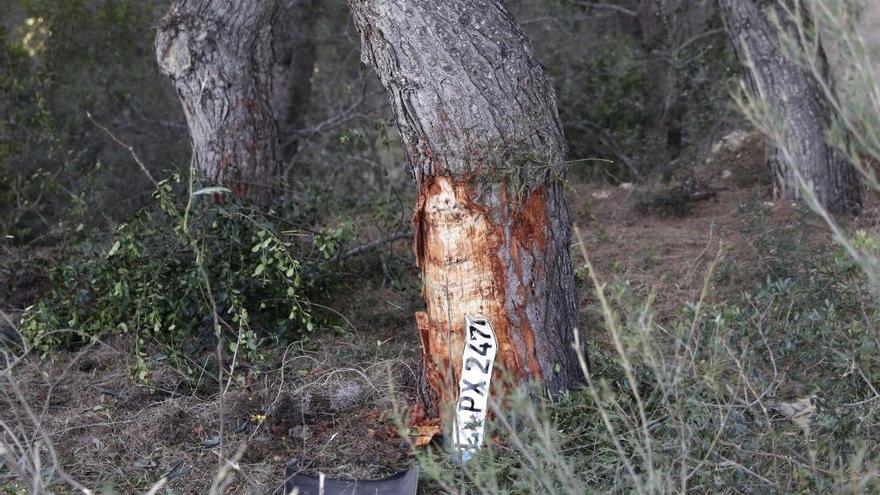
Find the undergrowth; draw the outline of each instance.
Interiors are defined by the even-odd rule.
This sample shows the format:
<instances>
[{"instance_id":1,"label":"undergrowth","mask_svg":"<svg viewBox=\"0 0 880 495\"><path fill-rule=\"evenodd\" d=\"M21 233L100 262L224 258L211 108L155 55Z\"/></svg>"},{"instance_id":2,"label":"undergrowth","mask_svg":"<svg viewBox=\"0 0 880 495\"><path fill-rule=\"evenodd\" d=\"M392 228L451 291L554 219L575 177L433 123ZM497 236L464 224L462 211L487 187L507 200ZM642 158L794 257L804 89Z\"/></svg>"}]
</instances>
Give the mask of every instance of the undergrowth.
<instances>
[{"instance_id":1,"label":"undergrowth","mask_svg":"<svg viewBox=\"0 0 880 495\"><path fill-rule=\"evenodd\" d=\"M864 276L853 275L850 264L832 248L804 243L786 256L799 267L767 266L765 281L727 302L707 303L705 297L711 293L712 268L700 299L682 308L680 316L670 323L655 320L649 296L635 294L622 280L605 285L592 278L600 301L599 318L613 345L590 348L591 369L583 367L588 385L552 400L536 398L520 389L494 403L488 446L466 465L455 464L448 450L436 449L418 456L435 489L447 493L526 494L535 493L862 493L880 490L880 449L874 440L880 433L880 397L873 384L880 381L880 334ZM787 244L792 233L782 232L763 242Z\"/></svg>"},{"instance_id":2,"label":"undergrowth","mask_svg":"<svg viewBox=\"0 0 880 495\"><path fill-rule=\"evenodd\" d=\"M212 311L216 308L230 350L254 353L268 342L284 345L294 340L306 341L317 325L308 300L330 287L329 266L324 262L339 249L341 230L315 236L297 225L295 215L287 211L262 211L243 204L219 191L208 190L193 196L188 208L184 203L180 176L159 183L154 204L135 213L107 240L87 238L73 247L67 257L48 272L50 292L24 313L20 327L27 346L44 354L57 349L95 342L117 334L133 334L140 349L156 343L174 352L195 352L210 349L214 338ZM211 294L207 293L203 276L210 280Z\"/></svg>"}]
</instances>

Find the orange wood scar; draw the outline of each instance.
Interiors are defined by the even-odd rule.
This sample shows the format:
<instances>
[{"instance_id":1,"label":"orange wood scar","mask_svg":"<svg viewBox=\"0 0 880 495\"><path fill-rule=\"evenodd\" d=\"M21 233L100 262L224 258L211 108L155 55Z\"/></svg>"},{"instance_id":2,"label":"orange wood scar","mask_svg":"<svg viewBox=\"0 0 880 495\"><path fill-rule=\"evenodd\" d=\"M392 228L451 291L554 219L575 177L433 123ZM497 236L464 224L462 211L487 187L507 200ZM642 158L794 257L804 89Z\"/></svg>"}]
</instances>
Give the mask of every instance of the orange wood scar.
<instances>
[{"instance_id":1,"label":"orange wood scar","mask_svg":"<svg viewBox=\"0 0 880 495\"><path fill-rule=\"evenodd\" d=\"M464 315L483 315L489 319L494 328L500 348L495 367L512 372L514 381L540 380L541 372L535 353L533 331L544 331L529 324L526 305L533 291L523 281L521 258L526 253L531 264L540 256L545 241L547 225L544 191L540 189L532 193L519 205L504 205L490 213L488 207L473 201L474 187L471 181L436 175L421 183L414 219L414 250L418 265L422 271L423 295L428 309L416 315L424 356L426 386L441 404L452 404L458 397L457 385L465 340ZM509 238L505 237L504 219L509 219ZM509 261L502 263L502 252L509 252ZM507 301L508 290L513 291L515 301ZM428 415L436 415L436 403ZM514 263L513 271L509 270L509 263ZM543 258L537 263L543 267ZM514 329L513 321L519 322Z\"/></svg>"}]
</instances>

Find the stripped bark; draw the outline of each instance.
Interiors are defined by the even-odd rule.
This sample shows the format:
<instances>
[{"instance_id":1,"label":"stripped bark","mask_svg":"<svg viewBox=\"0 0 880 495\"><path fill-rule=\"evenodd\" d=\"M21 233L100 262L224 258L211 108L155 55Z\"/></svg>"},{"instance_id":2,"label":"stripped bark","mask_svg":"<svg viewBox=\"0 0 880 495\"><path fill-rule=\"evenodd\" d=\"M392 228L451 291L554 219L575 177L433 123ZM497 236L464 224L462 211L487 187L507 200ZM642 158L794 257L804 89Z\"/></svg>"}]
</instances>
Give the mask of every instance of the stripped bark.
<instances>
[{"instance_id":1,"label":"stripped bark","mask_svg":"<svg viewBox=\"0 0 880 495\"><path fill-rule=\"evenodd\" d=\"M277 10L277 0L175 0L161 22L156 36L156 53L160 68L172 79L184 109L192 140L198 170L213 185L226 186L239 196L247 197L260 204L267 204L273 197L273 185L280 172L277 129L269 98L272 93L272 22Z\"/></svg>"},{"instance_id":2,"label":"stripped bark","mask_svg":"<svg viewBox=\"0 0 880 495\"><path fill-rule=\"evenodd\" d=\"M800 199L802 192L798 174L813 187L817 200L824 207L834 212L853 213L860 211L861 203L857 175L851 163L827 142L826 135L832 120L832 111L814 74L793 59L782 49L778 25L796 37L795 27L777 0L719 0L722 18L742 66L749 91L769 107L781 126L782 145L788 154L771 139L765 138L766 160L773 177L775 198ZM830 77L821 45L817 45L819 58L824 73L818 75L828 81ZM779 20L778 24L773 21L772 16Z\"/></svg>"},{"instance_id":3,"label":"stripped bark","mask_svg":"<svg viewBox=\"0 0 880 495\"><path fill-rule=\"evenodd\" d=\"M570 220L562 185L567 151L557 114L554 93L539 64L534 60L528 41L500 0L349 0L361 38L363 61L374 68L389 95L418 190L414 224L414 251L422 273L426 311L416 314L424 355L423 411L428 418L438 417L439 406L455 403L463 348L465 315L482 315L490 320L500 344L495 364L507 370L516 382L540 382L550 393L565 390L580 380L580 374L572 343L578 315L570 253Z\"/></svg>"}]
</instances>

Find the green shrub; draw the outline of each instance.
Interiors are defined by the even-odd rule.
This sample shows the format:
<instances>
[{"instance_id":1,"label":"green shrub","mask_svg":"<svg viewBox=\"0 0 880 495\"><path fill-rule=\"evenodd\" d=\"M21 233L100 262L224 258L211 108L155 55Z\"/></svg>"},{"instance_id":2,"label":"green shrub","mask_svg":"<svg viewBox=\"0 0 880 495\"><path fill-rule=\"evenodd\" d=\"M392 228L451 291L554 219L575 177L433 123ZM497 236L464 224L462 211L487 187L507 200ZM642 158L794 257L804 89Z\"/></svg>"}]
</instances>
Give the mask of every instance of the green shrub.
<instances>
[{"instance_id":1,"label":"green shrub","mask_svg":"<svg viewBox=\"0 0 880 495\"><path fill-rule=\"evenodd\" d=\"M7 42L8 33L0 25L0 235L8 236L8 240L28 240L42 225L45 213L43 207L47 196L56 190L52 178L41 165L23 166L22 159L33 147L51 148L53 143L46 103L41 92L44 77L29 57L27 48L19 43Z\"/></svg>"},{"instance_id":2,"label":"green shrub","mask_svg":"<svg viewBox=\"0 0 880 495\"><path fill-rule=\"evenodd\" d=\"M284 230L279 220L284 214L265 213L235 202L218 205L207 194L193 197L193 204L183 221L179 213L185 209L171 199L174 187L181 181L176 178L162 183L157 194L158 206L143 209L117 228L112 240L105 242L88 239L76 246L74 255L50 271L51 291L48 296L27 310L22 321L22 331L29 346L42 351L89 342L115 334L136 334L139 343L156 342L178 349L199 349L213 337L213 313L215 305L223 330L230 332L232 342L242 341L255 349L259 337L285 341L307 337L315 328L315 322L308 308L307 297L319 291L324 270L320 264L306 259L306 253L292 240L299 230Z\"/></svg>"}]
</instances>

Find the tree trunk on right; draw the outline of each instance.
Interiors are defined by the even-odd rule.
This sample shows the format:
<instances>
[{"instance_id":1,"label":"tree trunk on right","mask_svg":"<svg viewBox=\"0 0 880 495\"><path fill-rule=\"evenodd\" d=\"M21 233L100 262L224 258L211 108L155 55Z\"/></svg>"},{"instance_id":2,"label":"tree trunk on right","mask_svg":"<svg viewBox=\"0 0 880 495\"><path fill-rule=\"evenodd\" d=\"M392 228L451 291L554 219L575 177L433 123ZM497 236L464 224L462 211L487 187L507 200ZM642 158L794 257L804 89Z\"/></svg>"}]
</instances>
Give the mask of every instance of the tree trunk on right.
<instances>
[{"instance_id":1,"label":"tree trunk on right","mask_svg":"<svg viewBox=\"0 0 880 495\"><path fill-rule=\"evenodd\" d=\"M718 0L724 24L742 66L749 91L766 105L781 124L781 144L766 137L766 159L773 178L775 198L802 199L800 175L811 186L820 205L832 211L846 213L857 213L861 206L858 179L853 166L827 142L826 135L832 121L832 111L815 75L792 59L781 47L779 25L787 30L796 28L776 0ZM820 46L818 56L824 69L820 76L830 81L824 54ZM778 23L771 20L774 15Z\"/></svg>"}]
</instances>

